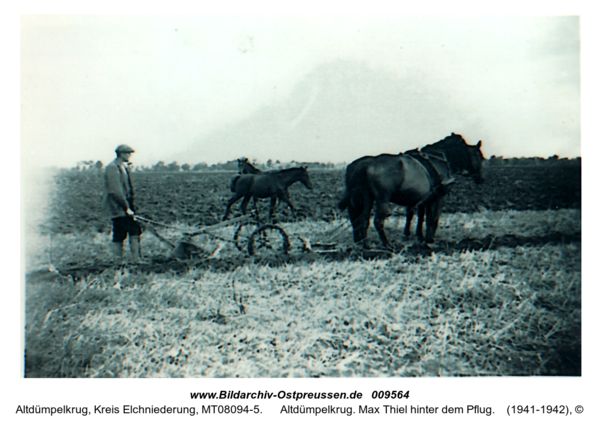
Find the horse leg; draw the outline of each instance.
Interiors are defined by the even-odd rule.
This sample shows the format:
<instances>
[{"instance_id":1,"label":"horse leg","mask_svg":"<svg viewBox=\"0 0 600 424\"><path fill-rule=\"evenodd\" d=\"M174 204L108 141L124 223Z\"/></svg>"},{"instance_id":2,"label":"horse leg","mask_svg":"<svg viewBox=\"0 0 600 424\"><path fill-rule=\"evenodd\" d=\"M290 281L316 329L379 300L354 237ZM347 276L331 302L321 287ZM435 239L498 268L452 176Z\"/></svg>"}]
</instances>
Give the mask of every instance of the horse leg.
<instances>
[{"instance_id":1,"label":"horse leg","mask_svg":"<svg viewBox=\"0 0 600 424\"><path fill-rule=\"evenodd\" d=\"M225 213L223 217L223 221L227 220L228 214L229 216L231 206L236 202L243 196L238 194L236 194L231 198L230 198L227 204Z\"/></svg>"},{"instance_id":2,"label":"horse leg","mask_svg":"<svg viewBox=\"0 0 600 424\"><path fill-rule=\"evenodd\" d=\"M389 202L381 200L376 201L376 209L375 214L374 225L379 235L381 241L386 248L393 249L386 235L384 228L384 223L386 218L391 215L390 211Z\"/></svg>"},{"instance_id":3,"label":"horse leg","mask_svg":"<svg viewBox=\"0 0 600 424\"><path fill-rule=\"evenodd\" d=\"M252 196L250 195L246 195L243 200L241 206L242 211L243 215L246 215L246 210L250 200Z\"/></svg>"},{"instance_id":4,"label":"horse leg","mask_svg":"<svg viewBox=\"0 0 600 424\"><path fill-rule=\"evenodd\" d=\"M425 239L426 243L433 243L439 220L439 218L441 213L442 199L438 199L430 204L427 208L427 220L426 237Z\"/></svg>"},{"instance_id":5,"label":"horse leg","mask_svg":"<svg viewBox=\"0 0 600 424\"><path fill-rule=\"evenodd\" d=\"M359 241L362 241L364 249L368 250L370 248L367 237L368 235L368 230L370 223L370 217L371 211L373 204L373 199L369 193L365 192L363 196L363 207L360 215L358 219L358 227Z\"/></svg>"},{"instance_id":6,"label":"horse leg","mask_svg":"<svg viewBox=\"0 0 600 424\"><path fill-rule=\"evenodd\" d=\"M357 243L361 242L363 240L360 238L359 227L359 219L361 215L361 209L351 204L347 207L349 215L350 220L353 230L353 234L354 242Z\"/></svg>"},{"instance_id":7,"label":"horse leg","mask_svg":"<svg viewBox=\"0 0 600 424\"><path fill-rule=\"evenodd\" d=\"M284 191L284 192L279 198L285 202L286 202L291 211L293 219L295 220L296 218L295 209L290 200L287 191Z\"/></svg>"},{"instance_id":8,"label":"horse leg","mask_svg":"<svg viewBox=\"0 0 600 424\"><path fill-rule=\"evenodd\" d=\"M406 216L406 220L404 232L405 237L408 238L410 237L411 228L411 224L414 214L414 209L409 207L407 207Z\"/></svg>"},{"instance_id":9,"label":"horse leg","mask_svg":"<svg viewBox=\"0 0 600 424\"><path fill-rule=\"evenodd\" d=\"M257 219L260 219L259 214L259 212L257 202L257 198L255 197L253 197L254 208L255 214Z\"/></svg>"},{"instance_id":10,"label":"horse leg","mask_svg":"<svg viewBox=\"0 0 600 424\"><path fill-rule=\"evenodd\" d=\"M420 205L418 208L418 214L417 223L416 234L418 239L422 241L423 239L423 225L425 218L426 211L428 208L424 205Z\"/></svg>"},{"instance_id":11,"label":"horse leg","mask_svg":"<svg viewBox=\"0 0 600 424\"><path fill-rule=\"evenodd\" d=\"M270 199L269 214L269 220L271 221L273 220L274 212L275 207L277 202L277 198L276 196L272 196Z\"/></svg>"},{"instance_id":12,"label":"horse leg","mask_svg":"<svg viewBox=\"0 0 600 424\"><path fill-rule=\"evenodd\" d=\"M353 229L353 238L355 243L358 244L363 243L364 249L369 249L367 238L370 214L373 201L368 192L362 192L355 191L349 195L345 207L347 207L351 224Z\"/></svg>"}]
</instances>

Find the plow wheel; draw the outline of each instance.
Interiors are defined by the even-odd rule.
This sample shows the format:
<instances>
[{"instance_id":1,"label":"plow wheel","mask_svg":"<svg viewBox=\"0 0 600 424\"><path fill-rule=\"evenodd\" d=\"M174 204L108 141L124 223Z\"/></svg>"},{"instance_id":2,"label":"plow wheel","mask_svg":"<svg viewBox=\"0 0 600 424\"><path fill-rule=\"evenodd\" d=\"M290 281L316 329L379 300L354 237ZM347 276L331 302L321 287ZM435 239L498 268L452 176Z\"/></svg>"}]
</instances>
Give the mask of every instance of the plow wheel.
<instances>
[{"instance_id":1,"label":"plow wheel","mask_svg":"<svg viewBox=\"0 0 600 424\"><path fill-rule=\"evenodd\" d=\"M253 232L248 243L248 251L249 255L259 254L275 254L280 253L287 254L289 250L290 246L288 237L284 230L276 225L268 224L260 227Z\"/></svg>"},{"instance_id":2,"label":"plow wheel","mask_svg":"<svg viewBox=\"0 0 600 424\"><path fill-rule=\"evenodd\" d=\"M241 223L234 233L234 241L235 245L239 251L244 252L248 246L250 238L255 231L258 227L257 223L251 222Z\"/></svg>"}]
</instances>

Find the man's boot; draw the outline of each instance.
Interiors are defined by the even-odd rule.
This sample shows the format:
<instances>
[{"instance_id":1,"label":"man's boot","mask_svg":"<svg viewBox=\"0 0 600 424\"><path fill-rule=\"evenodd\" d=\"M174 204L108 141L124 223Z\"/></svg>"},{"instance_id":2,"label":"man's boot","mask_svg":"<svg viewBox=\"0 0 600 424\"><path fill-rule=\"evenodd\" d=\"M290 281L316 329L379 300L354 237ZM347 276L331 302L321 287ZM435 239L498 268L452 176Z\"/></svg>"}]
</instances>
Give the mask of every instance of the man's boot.
<instances>
[{"instance_id":1,"label":"man's boot","mask_svg":"<svg viewBox=\"0 0 600 424\"><path fill-rule=\"evenodd\" d=\"M113 260L116 264L121 265L123 262L123 243L121 242L112 242L111 245L111 250L113 258Z\"/></svg>"},{"instance_id":2,"label":"man's boot","mask_svg":"<svg viewBox=\"0 0 600 424\"><path fill-rule=\"evenodd\" d=\"M130 247L132 258L133 263L139 264L143 263L142 257L141 253L140 238L139 236L130 236Z\"/></svg>"}]
</instances>

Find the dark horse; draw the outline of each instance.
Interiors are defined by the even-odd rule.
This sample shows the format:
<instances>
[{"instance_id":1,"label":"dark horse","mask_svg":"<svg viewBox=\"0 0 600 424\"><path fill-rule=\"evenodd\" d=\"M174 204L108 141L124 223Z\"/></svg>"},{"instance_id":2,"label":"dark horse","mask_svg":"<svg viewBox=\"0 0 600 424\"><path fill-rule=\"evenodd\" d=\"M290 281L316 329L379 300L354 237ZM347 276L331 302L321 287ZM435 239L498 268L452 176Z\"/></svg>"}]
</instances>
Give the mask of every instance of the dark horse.
<instances>
[{"instance_id":1,"label":"dark horse","mask_svg":"<svg viewBox=\"0 0 600 424\"><path fill-rule=\"evenodd\" d=\"M383 229L385 220L390 214L390 202L411 209L407 220L412 218L416 206L426 217L427 230L425 240L429 243L433 241L437 227L443 200L454 175L461 173L469 174L477 184L483 182L482 173L483 156L481 152L481 141L475 146L468 145L460 134L453 134L434 144L426 146L419 151L396 155L388 154L360 158L348 165L345 177L346 191L338 206L342 210L348 209L353 228L354 242L362 242L368 248L367 238L371 209L375 203L375 214L374 225L378 232L380 240L386 248L392 248ZM409 230L410 222L406 222Z\"/></svg>"},{"instance_id":2,"label":"dark horse","mask_svg":"<svg viewBox=\"0 0 600 424\"><path fill-rule=\"evenodd\" d=\"M295 210L289 198L288 187L294 183L299 181L307 188L312 190L312 184L306 167L299 167L275 171L253 174L243 174L238 176L232 189L235 194L228 202L225 214L223 220L225 221L229 214L231 206L242 197L244 198L241 206L243 214L246 214L246 208L251 198L270 198L269 218L272 218L274 208L278 199L287 203L295 218Z\"/></svg>"},{"instance_id":3,"label":"dark horse","mask_svg":"<svg viewBox=\"0 0 600 424\"><path fill-rule=\"evenodd\" d=\"M243 159L238 159L238 172L241 174L258 174L263 172L259 169L252 165L247 158L241 158Z\"/></svg>"},{"instance_id":4,"label":"dark horse","mask_svg":"<svg viewBox=\"0 0 600 424\"><path fill-rule=\"evenodd\" d=\"M235 193L235 188L238 180L242 174L259 174L263 171L254 166L249 162L247 158L242 158L238 160L238 172L240 173L231 180L230 187L231 191ZM255 209L256 207L256 198L255 200Z\"/></svg>"}]
</instances>

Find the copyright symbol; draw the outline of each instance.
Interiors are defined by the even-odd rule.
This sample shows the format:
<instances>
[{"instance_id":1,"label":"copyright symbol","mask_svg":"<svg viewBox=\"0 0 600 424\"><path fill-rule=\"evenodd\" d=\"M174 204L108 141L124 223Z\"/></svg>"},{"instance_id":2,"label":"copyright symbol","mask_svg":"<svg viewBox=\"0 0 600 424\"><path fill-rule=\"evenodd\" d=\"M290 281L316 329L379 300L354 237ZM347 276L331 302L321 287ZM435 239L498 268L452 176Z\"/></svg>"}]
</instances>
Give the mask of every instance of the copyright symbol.
<instances>
[{"instance_id":1,"label":"copyright symbol","mask_svg":"<svg viewBox=\"0 0 600 424\"><path fill-rule=\"evenodd\" d=\"M575 408L575 412L579 414L583 413L584 409L581 405L577 405Z\"/></svg>"}]
</instances>

